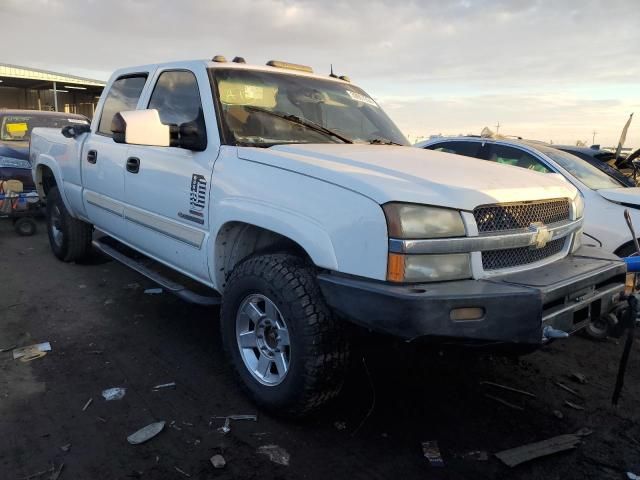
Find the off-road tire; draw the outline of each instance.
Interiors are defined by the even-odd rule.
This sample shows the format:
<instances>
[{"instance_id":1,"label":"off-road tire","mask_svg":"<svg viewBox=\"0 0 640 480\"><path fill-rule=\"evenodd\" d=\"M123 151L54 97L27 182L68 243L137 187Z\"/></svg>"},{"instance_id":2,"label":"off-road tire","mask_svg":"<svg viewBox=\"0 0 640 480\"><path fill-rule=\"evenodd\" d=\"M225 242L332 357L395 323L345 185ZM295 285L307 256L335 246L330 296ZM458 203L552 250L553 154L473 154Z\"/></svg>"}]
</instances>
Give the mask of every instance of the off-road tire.
<instances>
[{"instance_id":1,"label":"off-road tire","mask_svg":"<svg viewBox=\"0 0 640 480\"><path fill-rule=\"evenodd\" d=\"M314 268L301 258L288 254L266 254L249 257L235 267L229 278L224 291L221 312L221 331L224 348L245 389L254 402L278 415L300 417L311 413L339 394L346 374L349 350L342 322L333 315L326 304L316 281ZM289 369L281 384L270 386L263 385L256 380L243 361L236 335L236 317L243 300L252 294L260 294L270 299L276 306L285 320L289 331L290 346Z\"/></svg>"},{"instance_id":2,"label":"off-road tire","mask_svg":"<svg viewBox=\"0 0 640 480\"><path fill-rule=\"evenodd\" d=\"M50 190L47 196L46 213L48 235L51 248L55 256L59 259L65 262L72 262L79 261L87 257L91 250L92 233L93 229L92 225L72 217L67 210L61 197L58 188L54 186ZM59 213L59 231L62 232L62 240L58 244L54 238L53 222L54 212Z\"/></svg>"}]
</instances>

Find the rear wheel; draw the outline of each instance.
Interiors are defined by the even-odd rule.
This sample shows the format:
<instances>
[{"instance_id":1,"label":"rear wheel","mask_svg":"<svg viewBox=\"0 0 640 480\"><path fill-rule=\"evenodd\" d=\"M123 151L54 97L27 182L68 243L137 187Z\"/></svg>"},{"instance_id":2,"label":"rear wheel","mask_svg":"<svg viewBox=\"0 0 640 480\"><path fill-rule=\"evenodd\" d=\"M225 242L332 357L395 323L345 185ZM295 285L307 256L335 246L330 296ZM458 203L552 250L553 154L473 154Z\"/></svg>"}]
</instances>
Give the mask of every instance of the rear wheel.
<instances>
[{"instance_id":1,"label":"rear wheel","mask_svg":"<svg viewBox=\"0 0 640 480\"><path fill-rule=\"evenodd\" d=\"M57 187L52 187L47 196L46 214L48 235L51 248L55 256L59 259L66 262L78 261L84 258L89 254L91 247L92 232L93 228L90 224L74 218L69 214L63 202Z\"/></svg>"},{"instance_id":2,"label":"rear wheel","mask_svg":"<svg viewBox=\"0 0 640 480\"><path fill-rule=\"evenodd\" d=\"M221 326L223 343L244 387L255 402L278 414L300 416L311 412L339 394L343 382L348 354L348 347L340 321L334 318L327 306L316 283L313 268L299 258L288 254L268 254L248 258L234 269L225 288L221 313Z\"/></svg>"}]
</instances>

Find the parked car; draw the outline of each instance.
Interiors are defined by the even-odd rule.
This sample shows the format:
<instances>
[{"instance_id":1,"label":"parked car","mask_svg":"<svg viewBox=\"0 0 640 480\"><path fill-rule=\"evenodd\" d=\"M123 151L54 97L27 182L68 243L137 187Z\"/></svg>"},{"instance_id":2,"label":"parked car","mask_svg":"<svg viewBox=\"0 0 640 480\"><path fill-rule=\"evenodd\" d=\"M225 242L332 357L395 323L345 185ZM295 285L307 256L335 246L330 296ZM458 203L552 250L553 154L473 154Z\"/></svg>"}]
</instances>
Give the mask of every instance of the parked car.
<instances>
[{"instance_id":1,"label":"parked car","mask_svg":"<svg viewBox=\"0 0 640 480\"><path fill-rule=\"evenodd\" d=\"M627 164L625 157L620 157L617 163L615 153L601 149L597 146L587 147L582 147L567 145L552 145L552 147L574 155L584 160L608 174L625 185L631 187L637 186L631 175L631 166Z\"/></svg>"},{"instance_id":2,"label":"parked car","mask_svg":"<svg viewBox=\"0 0 640 480\"><path fill-rule=\"evenodd\" d=\"M37 127L61 128L67 125L76 124L89 124L89 120L81 115L56 112L26 110L0 109L0 181L7 180L17 180L23 183L23 192L31 192L36 190L31 174L31 166L28 160L29 142L32 130Z\"/></svg>"},{"instance_id":3,"label":"parked car","mask_svg":"<svg viewBox=\"0 0 640 480\"><path fill-rule=\"evenodd\" d=\"M185 299L204 304L222 303L220 322L222 341L241 381L255 401L279 413L301 415L318 407L341 391L349 350L345 321L408 341L418 340L535 349L548 340L579 330L615 306L624 288L625 264L612 254L579 245L584 203L577 189L559 177L413 148L370 95L345 79L315 75L309 67L274 61L260 67L216 57L211 61L175 62L122 69L114 73L102 94L90 128L36 129L32 135L31 156L37 189L46 200L50 244L54 254L63 261L78 261L89 253L94 227L99 233L92 245ZM208 295L187 288L187 280L168 279L148 264L151 259L211 289Z\"/></svg>"},{"instance_id":4,"label":"parked car","mask_svg":"<svg viewBox=\"0 0 640 480\"><path fill-rule=\"evenodd\" d=\"M584 243L595 243L607 251L623 257L632 254L635 250L633 241L623 215L625 208L630 210L634 224L640 226L640 188L628 186L617 179L574 155L540 142L511 139L498 139L479 137L449 137L430 140L416 144L417 147L462 155L514 166L545 173L554 173L562 175L566 180L580 190L585 200L584 231Z\"/></svg>"}]
</instances>

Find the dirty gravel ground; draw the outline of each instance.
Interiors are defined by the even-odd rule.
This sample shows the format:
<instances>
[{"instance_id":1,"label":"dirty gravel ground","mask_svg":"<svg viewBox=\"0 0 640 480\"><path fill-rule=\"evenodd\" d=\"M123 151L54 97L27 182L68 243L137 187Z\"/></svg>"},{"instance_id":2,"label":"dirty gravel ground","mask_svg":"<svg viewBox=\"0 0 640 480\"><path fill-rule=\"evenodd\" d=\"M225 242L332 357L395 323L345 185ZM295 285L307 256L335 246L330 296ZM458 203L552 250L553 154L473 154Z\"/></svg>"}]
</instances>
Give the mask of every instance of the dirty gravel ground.
<instances>
[{"instance_id":1,"label":"dirty gravel ground","mask_svg":"<svg viewBox=\"0 0 640 480\"><path fill-rule=\"evenodd\" d=\"M623 471L640 461L640 348L635 343L624 395L618 410L608 404L623 342L612 340L599 344L579 337L553 345L519 360L448 353L443 356L361 335L368 347L357 349L347 388L341 398L318 416L298 423L260 412L243 396L220 349L217 310L191 306L167 294L145 295L142 290L155 285L122 266L97 256L83 265L61 263L50 254L43 223L37 236L20 239L5 220L0 222L0 348L51 341L52 353L28 363L13 360L10 352L0 354L0 479L20 479L65 463L60 479L188 478L175 467L196 479L216 478L305 479L350 478L550 479L623 478ZM484 462L463 456L474 450L496 451L574 431L584 427L594 430L576 450L547 457L510 469L491 456ZM158 419L167 421L167 429L146 444L133 446L126 442L127 435ZM258 446L275 443L290 452L290 466L281 466L256 453ZM420 441L438 440L446 467L433 469L422 455ZM223 423L211 417L257 412L258 422L234 421L227 436L215 430ZM536 393L535 399L479 385L479 380L494 381ZM119 401L105 402L100 391L113 386L127 387L126 397ZM224 470L213 470L208 458L222 452L228 463ZM485 397L487 392L524 408L516 411ZM573 372L586 374L589 384L573 383L567 376ZM153 385L176 381L177 389L152 392ZM583 399L558 388L553 381L561 381L579 392ZM361 358L367 366L375 392L375 406L367 418L374 396ZM586 407L582 412L564 405L565 399ZM563 419L555 418L553 410L562 411ZM83 412L82 407L92 397L93 403ZM59 447L71 443L68 453Z\"/></svg>"}]
</instances>

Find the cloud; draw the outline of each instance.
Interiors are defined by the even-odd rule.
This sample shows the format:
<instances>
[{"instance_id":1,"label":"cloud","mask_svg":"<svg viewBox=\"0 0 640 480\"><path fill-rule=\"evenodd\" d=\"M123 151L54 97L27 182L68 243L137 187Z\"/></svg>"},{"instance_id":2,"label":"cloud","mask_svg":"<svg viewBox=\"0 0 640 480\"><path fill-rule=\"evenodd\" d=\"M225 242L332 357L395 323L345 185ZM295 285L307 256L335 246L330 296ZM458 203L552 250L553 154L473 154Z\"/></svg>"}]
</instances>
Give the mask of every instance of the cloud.
<instances>
[{"instance_id":1,"label":"cloud","mask_svg":"<svg viewBox=\"0 0 640 480\"><path fill-rule=\"evenodd\" d=\"M634 102L639 96L621 99L618 87L637 85L640 74L638 58L640 2L627 0L577 0L560 2L537 0L392 1L388 0L235 0L231 1L71 0L1 0L0 7L4 38L11 39L11 48L4 48L1 61L104 78L121 66L189 58L209 58L218 53L244 56L249 62L262 63L272 58L312 65L317 71L328 73L330 64L377 96L429 97L435 90L440 95L486 98L492 94L516 104L529 101L527 96L569 95L581 86L604 88L596 100ZM478 113L476 105L482 105L489 117L500 118L505 108L483 99L480 103L467 101L458 119L461 128ZM417 115L408 125L436 124L440 120L405 103L407 109L398 118L408 119L407 110ZM573 111L561 113L548 103L542 103L552 109L548 114L568 117ZM587 95L581 108L596 109ZM620 107L608 106L606 119ZM536 108L528 112L543 117L545 112Z\"/></svg>"}]
</instances>

